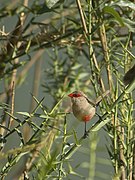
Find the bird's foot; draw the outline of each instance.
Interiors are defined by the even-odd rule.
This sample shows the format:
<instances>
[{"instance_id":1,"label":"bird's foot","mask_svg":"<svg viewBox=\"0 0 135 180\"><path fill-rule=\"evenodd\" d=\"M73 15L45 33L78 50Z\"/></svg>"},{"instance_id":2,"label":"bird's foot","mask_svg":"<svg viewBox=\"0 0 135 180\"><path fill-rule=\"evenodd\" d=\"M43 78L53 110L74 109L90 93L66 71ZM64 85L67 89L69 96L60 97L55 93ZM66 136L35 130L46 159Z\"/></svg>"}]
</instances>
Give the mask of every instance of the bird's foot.
<instances>
[{"instance_id":1,"label":"bird's foot","mask_svg":"<svg viewBox=\"0 0 135 180\"><path fill-rule=\"evenodd\" d=\"M83 138L85 139L89 136L89 132L87 131L85 131Z\"/></svg>"}]
</instances>

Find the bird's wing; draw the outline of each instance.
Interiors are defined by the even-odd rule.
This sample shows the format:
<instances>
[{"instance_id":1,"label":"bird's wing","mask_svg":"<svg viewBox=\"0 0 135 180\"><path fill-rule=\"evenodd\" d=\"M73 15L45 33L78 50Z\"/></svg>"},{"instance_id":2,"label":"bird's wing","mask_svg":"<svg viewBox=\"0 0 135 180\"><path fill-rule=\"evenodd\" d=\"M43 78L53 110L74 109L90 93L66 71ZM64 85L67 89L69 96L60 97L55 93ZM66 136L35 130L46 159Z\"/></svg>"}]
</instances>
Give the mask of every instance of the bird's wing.
<instances>
[{"instance_id":1,"label":"bird's wing","mask_svg":"<svg viewBox=\"0 0 135 180\"><path fill-rule=\"evenodd\" d=\"M89 99L86 95L85 97L89 103L90 104L94 107L96 106L96 104L93 100Z\"/></svg>"}]
</instances>

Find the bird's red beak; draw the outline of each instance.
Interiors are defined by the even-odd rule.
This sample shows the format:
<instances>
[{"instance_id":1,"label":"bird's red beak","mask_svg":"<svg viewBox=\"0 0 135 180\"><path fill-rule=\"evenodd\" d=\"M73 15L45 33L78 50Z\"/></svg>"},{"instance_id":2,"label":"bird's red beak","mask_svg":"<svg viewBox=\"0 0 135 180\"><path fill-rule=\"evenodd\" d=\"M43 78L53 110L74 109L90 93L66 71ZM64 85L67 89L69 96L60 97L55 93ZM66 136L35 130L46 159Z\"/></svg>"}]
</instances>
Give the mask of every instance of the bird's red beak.
<instances>
[{"instance_id":1,"label":"bird's red beak","mask_svg":"<svg viewBox=\"0 0 135 180\"><path fill-rule=\"evenodd\" d=\"M67 95L70 97L73 97L74 95L75 94L71 93Z\"/></svg>"}]
</instances>

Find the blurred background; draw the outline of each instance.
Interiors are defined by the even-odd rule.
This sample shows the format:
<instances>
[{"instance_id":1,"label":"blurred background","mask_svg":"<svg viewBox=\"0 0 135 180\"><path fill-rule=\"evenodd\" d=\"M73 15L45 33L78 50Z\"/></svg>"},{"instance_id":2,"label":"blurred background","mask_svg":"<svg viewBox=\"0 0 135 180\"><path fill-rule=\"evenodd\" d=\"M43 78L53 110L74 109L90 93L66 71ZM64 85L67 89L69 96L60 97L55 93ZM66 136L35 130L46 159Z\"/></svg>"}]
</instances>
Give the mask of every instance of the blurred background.
<instances>
[{"instance_id":1,"label":"blurred background","mask_svg":"<svg viewBox=\"0 0 135 180\"><path fill-rule=\"evenodd\" d=\"M0 158L1 179L72 179L76 180L81 179L99 180L118 179L134 179L135 148L133 140L134 138L134 92L129 94L124 94L125 88L133 82L135 75L134 69L128 82L123 83L124 75L134 66L135 58L134 46L135 32L134 16L135 6L134 1L125 1L91 0L87 1L73 0L66 1L50 0L43 1L36 0L12 1L4 0L0 2L0 45L1 49L0 54L0 138L1 147ZM87 123L87 127L90 131L89 137L85 139L82 138L84 130L84 124L78 121L72 114L70 97L66 96L74 90L81 90L90 98L94 100L103 94L106 90L110 90L110 94L104 99L97 108L97 115L89 122ZM96 127L96 123L99 125L97 130L91 127ZM101 119L104 124L99 124Z\"/></svg>"}]
</instances>

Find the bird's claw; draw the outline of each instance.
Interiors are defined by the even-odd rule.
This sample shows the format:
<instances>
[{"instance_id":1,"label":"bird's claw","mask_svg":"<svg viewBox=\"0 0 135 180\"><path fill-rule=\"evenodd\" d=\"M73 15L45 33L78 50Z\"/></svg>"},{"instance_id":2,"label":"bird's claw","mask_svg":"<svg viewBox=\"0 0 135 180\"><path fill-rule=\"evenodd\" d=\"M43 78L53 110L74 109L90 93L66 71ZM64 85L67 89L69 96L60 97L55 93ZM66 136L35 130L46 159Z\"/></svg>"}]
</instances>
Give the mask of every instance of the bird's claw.
<instances>
[{"instance_id":1,"label":"bird's claw","mask_svg":"<svg viewBox=\"0 0 135 180\"><path fill-rule=\"evenodd\" d=\"M87 131L86 130L83 137L84 139L87 138L89 136L89 132Z\"/></svg>"}]
</instances>

